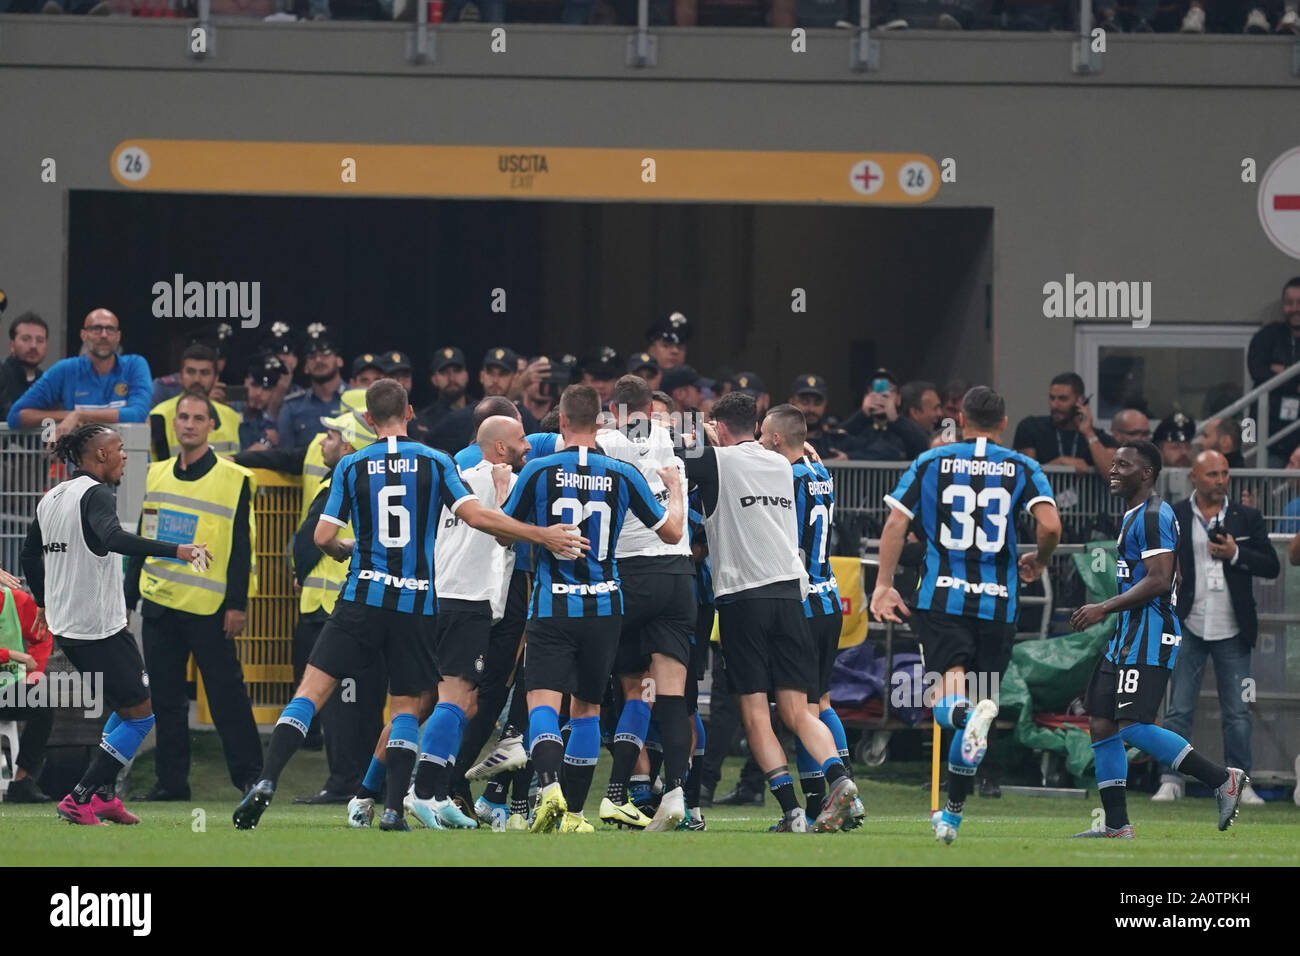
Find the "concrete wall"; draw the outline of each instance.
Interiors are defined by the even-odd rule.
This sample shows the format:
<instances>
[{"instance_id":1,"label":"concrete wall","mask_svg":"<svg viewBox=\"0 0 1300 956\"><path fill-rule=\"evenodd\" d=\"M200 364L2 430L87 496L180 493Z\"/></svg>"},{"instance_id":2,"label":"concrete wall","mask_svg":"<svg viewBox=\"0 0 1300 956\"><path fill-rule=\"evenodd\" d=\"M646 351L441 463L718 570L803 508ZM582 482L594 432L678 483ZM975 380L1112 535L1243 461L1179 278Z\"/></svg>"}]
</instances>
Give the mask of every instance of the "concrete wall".
<instances>
[{"instance_id":1,"label":"concrete wall","mask_svg":"<svg viewBox=\"0 0 1300 956\"><path fill-rule=\"evenodd\" d=\"M807 54L790 53L789 38L771 31L660 30L658 68L625 68L625 29L511 26L507 55L489 53L487 27L458 25L438 32L436 64L416 67L406 63L404 28L396 25L218 23L215 56L200 62L188 57L183 23L9 16L0 21L0 280L14 303L56 315L64 313L66 191L70 188L118 188L107 165L113 147L132 137L553 146L909 151L957 159L957 182L945 185L932 205L993 208L993 357L996 381L1015 415L1040 407L1048 373L1074 364L1071 322L1042 318L1042 285L1072 272L1083 279L1152 281L1155 321L1254 323L1275 307L1281 284L1300 267L1269 244L1256 219L1256 187L1239 181L1243 156L1265 167L1297 140L1290 41L1273 37L1113 37L1099 77L1073 76L1068 35L886 35L879 74L850 73L847 32L813 33ZM946 363L984 335L971 314L959 340L927 345ZM58 183L39 182L42 158L58 160Z\"/></svg>"}]
</instances>

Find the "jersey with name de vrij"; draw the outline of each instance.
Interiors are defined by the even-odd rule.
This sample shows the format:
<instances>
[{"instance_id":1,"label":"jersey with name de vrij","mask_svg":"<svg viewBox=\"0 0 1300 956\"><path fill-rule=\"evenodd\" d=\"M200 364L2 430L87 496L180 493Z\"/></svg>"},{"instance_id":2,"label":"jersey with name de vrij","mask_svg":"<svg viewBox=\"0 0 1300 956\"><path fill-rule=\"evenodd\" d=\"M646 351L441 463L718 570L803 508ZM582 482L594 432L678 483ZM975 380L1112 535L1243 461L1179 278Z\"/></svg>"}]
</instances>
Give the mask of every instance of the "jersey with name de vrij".
<instances>
[{"instance_id":1,"label":"jersey with name de vrij","mask_svg":"<svg viewBox=\"0 0 1300 956\"><path fill-rule=\"evenodd\" d=\"M466 500L476 500L460 479L454 462L443 453L404 436L383 438L342 459L336 466L322 519L340 526L351 524L357 539L340 599L407 613L435 614L434 553L439 514L444 505L454 514Z\"/></svg>"}]
</instances>

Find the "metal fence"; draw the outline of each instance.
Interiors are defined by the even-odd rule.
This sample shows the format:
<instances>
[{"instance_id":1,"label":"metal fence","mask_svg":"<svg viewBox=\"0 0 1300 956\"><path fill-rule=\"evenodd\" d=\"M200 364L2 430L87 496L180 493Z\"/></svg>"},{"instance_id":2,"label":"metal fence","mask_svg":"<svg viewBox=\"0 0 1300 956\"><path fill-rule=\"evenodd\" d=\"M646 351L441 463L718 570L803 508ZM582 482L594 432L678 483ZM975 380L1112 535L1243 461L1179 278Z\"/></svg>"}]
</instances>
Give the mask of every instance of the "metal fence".
<instances>
[{"instance_id":1,"label":"metal fence","mask_svg":"<svg viewBox=\"0 0 1300 956\"><path fill-rule=\"evenodd\" d=\"M1063 524L1063 541L1068 543L1115 537L1119 532L1118 520L1126 509L1122 500L1110 492L1105 478L1094 473L1080 473L1068 467L1046 465L1043 469L1053 489ZM836 514L848 523L859 520L877 536L889 512L883 497L892 491L909 465L898 462L827 462L827 466L835 480ZM1230 474L1229 498L1261 510L1269 532L1292 535L1300 531L1300 471L1280 469L1235 469ZM1171 504L1192 494L1189 468L1164 468L1160 474L1156 491Z\"/></svg>"},{"instance_id":2,"label":"metal fence","mask_svg":"<svg viewBox=\"0 0 1300 956\"><path fill-rule=\"evenodd\" d=\"M1280 554L1283 572L1276 581L1256 580L1255 591L1260 617L1260 633L1253 661L1256 771L1281 775L1289 772L1300 749L1300 568L1290 568L1285 554L1291 535L1300 531L1300 472L1252 469L1233 472L1231 495L1262 510ZM279 483L267 475L259 489L258 554L262 588L250 612L250 633L241 641L240 653L261 720L281 707L290 689L290 653L296 609L283 556L299 513L292 481ZM1021 638L1047 637L1062 630L1068 611L1083 600L1082 587L1069 556L1091 541L1114 539L1123 505L1096 475L1046 467L1072 547L1064 547L1052 563L1047 607L1025 607ZM62 477L62 470L47 459L39 431L15 432L0 428L0 566L21 575L19 552L41 495ZM893 489L906 464L830 463L836 483L838 553L850 539L849 553L871 556L888 511L882 498ZM128 470L118 493L118 512L125 526L134 527L142 499L148 460L148 426L118 425L128 449ZM1212 755L1219 755L1221 718L1211 665L1205 673L1194 738ZM1162 471L1159 490L1169 501L1184 497L1190 489L1186 468Z\"/></svg>"}]
</instances>

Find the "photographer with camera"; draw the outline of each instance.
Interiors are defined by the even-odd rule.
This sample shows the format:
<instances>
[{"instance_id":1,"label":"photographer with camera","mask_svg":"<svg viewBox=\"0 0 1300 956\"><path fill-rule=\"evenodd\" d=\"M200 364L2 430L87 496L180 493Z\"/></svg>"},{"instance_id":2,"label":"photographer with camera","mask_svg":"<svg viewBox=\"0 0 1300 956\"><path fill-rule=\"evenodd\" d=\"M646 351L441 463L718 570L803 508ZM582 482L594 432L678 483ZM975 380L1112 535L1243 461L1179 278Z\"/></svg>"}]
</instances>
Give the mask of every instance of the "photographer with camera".
<instances>
[{"instance_id":1,"label":"photographer with camera","mask_svg":"<svg viewBox=\"0 0 1300 956\"><path fill-rule=\"evenodd\" d=\"M1067 465L1082 473L1095 469L1102 476L1108 472L1118 443L1103 430L1095 429L1089 405L1091 396L1085 397L1083 379L1074 372L1064 372L1052 379L1049 388L1049 414L1045 416L1030 416L1019 422L1012 445L1019 452L1035 459L1042 465Z\"/></svg>"},{"instance_id":2,"label":"photographer with camera","mask_svg":"<svg viewBox=\"0 0 1300 956\"><path fill-rule=\"evenodd\" d=\"M841 427L849 435L847 447L842 448L852 460L909 461L916 456L909 453L911 446L907 422L900 418L900 404L898 380L888 369L880 368L873 372L859 410L843 422Z\"/></svg>"}]
</instances>

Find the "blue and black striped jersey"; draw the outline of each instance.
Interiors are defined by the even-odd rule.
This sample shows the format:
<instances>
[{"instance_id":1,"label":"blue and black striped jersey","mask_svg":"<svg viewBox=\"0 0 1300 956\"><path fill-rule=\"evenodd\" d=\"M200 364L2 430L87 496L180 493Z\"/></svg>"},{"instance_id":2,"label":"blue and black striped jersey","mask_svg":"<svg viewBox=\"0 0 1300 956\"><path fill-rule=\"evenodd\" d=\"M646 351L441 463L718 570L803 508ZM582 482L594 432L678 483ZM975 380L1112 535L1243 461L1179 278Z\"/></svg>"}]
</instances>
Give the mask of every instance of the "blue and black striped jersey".
<instances>
[{"instance_id":1,"label":"blue and black striped jersey","mask_svg":"<svg viewBox=\"0 0 1300 956\"><path fill-rule=\"evenodd\" d=\"M697 489L689 495L687 518L691 544L698 542L707 544L701 492ZM703 561L696 562L696 570L694 588L697 605L710 605L715 604L710 559L707 555Z\"/></svg>"},{"instance_id":2,"label":"blue and black striped jersey","mask_svg":"<svg viewBox=\"0 0 1300 956\"><path fill-rule=\"evenodd\" d=\"M503 511L516 519L537 525L575 524L590 543L590 552L575 560L561 560L550 551L539 549L529 617L550 618L607 616L622 613L622 602L614 550L628 510L653 530L661 526L668 517L637 468L580 445L531 461L525 466Z\"/></svg>"},{"instance_id":3,"label":"blue and black striped jersey","mask_svg":"<svg viewBox=\"0 0 1300 956\"><path fill-rule=\"evenodd\" d=\"M444 504L454 513L465 500L475 498L460 479L454 463L447 455L407 437L388 437L343 458L335 468L322 519L340 526L351 524L356 536L356 544L339 598L371 606L425 615L436 613L436 598L433 586L435 537L440 510Z\"/></svg>"},{"instance_id":4,"label":"blue and black striped jersey","mask_svg":"<svg viewBox=\"0 0 1300 956\"><path fill-rule=\"evenodd\" d=\"M832 478L825 466L806 458L793 464L795 503L800 552L809 576L810 590L803 602L805 617L831 615L841 609L838 588L831 566L829 550L835 500Z\"/></svg>"},{"instance_id":5,"label":"blue and black striped jersey","mask_svg":"<svg viewBox=\"0 0 1300 956\"><path fill-rule=\"evenodd\" d=\"M1051 488L1037 461L1007 448L980 438L930 449L914 461L885 502L910 518L912 528L926 545L922 577L917 596L917 608L1001 622L1014 622L1017 616L1018 573L1015 521L1017 508L1029 509L1039 501L1054 502Z\"/></svg>"},{"instance_id":6,"label":"blue and black striped jersey","mask_svg":"<svg viewBox=\"0 0 1300 956\"><path fill-rule=\"evenodd\" d=\"M1181 640L1181 628L1174 610L1175 602L1174 589L1171 582L1170 592L1155 597L1139 608L1120 611L1115 633L1107 647L1106 658L1118 665L1148 665L1173 669ZM1122 595L1144 578L1147 572L1145 562L1148 558L1167 552L1178 553L1178 527L1173 508L1155 494L1124 515L1117 544L1116 575L1118 593Z\"/></svg>"}]
</instances>

